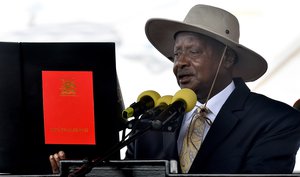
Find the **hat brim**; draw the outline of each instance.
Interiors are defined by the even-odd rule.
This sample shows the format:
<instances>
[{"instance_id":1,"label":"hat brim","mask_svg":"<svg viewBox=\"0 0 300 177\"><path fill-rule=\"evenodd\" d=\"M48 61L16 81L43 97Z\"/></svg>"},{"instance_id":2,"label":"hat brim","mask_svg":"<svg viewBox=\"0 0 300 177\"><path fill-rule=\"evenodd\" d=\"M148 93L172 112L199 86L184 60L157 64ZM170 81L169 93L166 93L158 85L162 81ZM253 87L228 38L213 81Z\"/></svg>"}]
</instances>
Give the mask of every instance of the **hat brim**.
<instances>
[{"instance_id":1,"label":"hat brim","mask_svg":"<svg viewBox=\"0 0 300 177\"><path fill-rule=\"evenodd\" d=\"M214 33L204 27L195 26L176 21L156 18L148 20L145 26L145 32L148 39L156 49L170 60L172 61L173 56L174 36L177 32L182 31L187 31L199 33L210 37L219 41L224 44L228 46L235 51L238 57L238 61L235 65L233 72L233 77L241 77L246 82L254 81L261 77L266 71L268 66L266 60L261 56L255 52L238 43Z\"/></svg>"}]
</instances>

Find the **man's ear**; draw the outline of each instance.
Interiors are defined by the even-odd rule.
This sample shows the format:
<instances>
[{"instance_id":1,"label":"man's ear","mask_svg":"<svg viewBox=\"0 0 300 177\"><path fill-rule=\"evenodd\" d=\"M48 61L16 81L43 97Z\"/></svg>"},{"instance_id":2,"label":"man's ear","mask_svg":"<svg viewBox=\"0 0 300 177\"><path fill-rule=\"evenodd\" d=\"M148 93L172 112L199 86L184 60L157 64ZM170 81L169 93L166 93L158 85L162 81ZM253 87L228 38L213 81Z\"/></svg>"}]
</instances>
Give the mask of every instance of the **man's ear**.
<instances>
[{"instance_id":1,"label":"man's ear","mask_svg":"<svg viewBox=\"0 0 300 177\"><path fill-rule=\"evenodd\" d=\"M224 66L227 68L231 68L237 61L236 62L237 58L236 55L234 51L230 49L227 49L224 58L225 56L224 61Z\"/></svg>"}]
</instances>

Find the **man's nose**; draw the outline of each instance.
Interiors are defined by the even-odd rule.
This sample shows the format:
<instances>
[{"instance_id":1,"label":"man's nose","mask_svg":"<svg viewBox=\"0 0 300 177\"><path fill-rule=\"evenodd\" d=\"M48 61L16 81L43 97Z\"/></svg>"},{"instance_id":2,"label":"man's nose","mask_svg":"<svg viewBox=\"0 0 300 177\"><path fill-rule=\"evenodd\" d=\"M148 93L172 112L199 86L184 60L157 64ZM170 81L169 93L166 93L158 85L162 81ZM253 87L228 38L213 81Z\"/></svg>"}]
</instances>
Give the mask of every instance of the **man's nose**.
<instances>
[{"instance_id":1,"label":"man's nose","mask_svg":"<svg viewBox=\"0 0 300 177\"><path fill-rule=\"evenodd\" d=\"M178 57L176 61L176 65L179 65L177 66L182 67L188 65L190 61L189 57L184 53L185 54L183 54Z\"/></svg>"}]
</instances>

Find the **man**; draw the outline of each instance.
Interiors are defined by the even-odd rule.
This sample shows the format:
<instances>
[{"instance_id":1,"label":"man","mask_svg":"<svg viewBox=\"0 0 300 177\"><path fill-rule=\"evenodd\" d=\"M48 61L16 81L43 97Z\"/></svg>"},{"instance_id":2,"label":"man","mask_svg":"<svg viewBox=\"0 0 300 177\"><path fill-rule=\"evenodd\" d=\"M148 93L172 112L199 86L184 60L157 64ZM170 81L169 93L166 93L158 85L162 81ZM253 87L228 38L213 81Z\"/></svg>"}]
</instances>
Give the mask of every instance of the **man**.
<instances>
[{"instance_id":1,"label":"man","mask_svg":"<svg viewBox=\"0 0 300 177\"><path fill-rule=\"evenodd\" d=\"M295 109L281 102L273 100L262 95L251 92L244 82L255 81L267 71L267 64L263 57L251 50L239 44L239 26L238 21L233 15L226 11L215 7L204 5L196 5L188 13L184 21L180 22L163 19L150 19L146 24L145 31L149 40L160 52L174 63L173 71L181 88L190 88L196 93L198 101L194 109L183 116L181 126L174 132L149 131L130 145L126 153L126 159L162 159L169 160L174 159L179 162L179 168L182 173L217 174L268 173L292 173L295 162L295 157L299 147L300 137L300 113ZM65 155L61 152L49 157L53 169L57 169L57 163ZM203 132L198 129L201 125ZM198 132L199 137L193 133ZM194 113L195 109L200 111ZM199 120L197 125L195 120Z\"/></svg>"},{"instance_id":2,"label":"man","mask_svg":"<svg viewBox=\"0 0 300 177\"><path fill-rule=\"evenodd\" d=\"M226 11L215 7L204 5L196 5L189 12L183 22L161 19L150 19L146 24L145 31L149 40L160 52L174 63L173 71L181 88L190 88L196 93L198 102L196 107L205 107L209 110L206 115L207 120L201 140L200 147L196 148L196 155L187 160L181 157L184 153L185 144L185 137L191 129L193 110L184 116L180 130L173 133L149 132L129 146L126 155L126 159L174 159L180 162L182 173L213 173L217 174L250 173L292 173L295 162L295 157L299 147L300 137L300 113L286 104L273 100L262 95L251 92L244 82L254 81L263 75L267 69L267 64L263 57L249 49L239 44L239 26L238 21L233 15ZM187 165L187 161L191 163Z\"/></svg>"}]
</instances>

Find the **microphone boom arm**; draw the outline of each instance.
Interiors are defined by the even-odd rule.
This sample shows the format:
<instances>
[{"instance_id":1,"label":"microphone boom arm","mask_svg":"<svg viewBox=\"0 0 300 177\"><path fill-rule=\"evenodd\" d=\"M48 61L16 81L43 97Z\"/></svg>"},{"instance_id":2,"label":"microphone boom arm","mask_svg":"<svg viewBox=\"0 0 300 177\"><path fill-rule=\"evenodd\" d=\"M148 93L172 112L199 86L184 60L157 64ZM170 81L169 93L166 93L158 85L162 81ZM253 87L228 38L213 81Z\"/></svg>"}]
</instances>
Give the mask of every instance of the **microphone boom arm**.
<instances>
[{"instance_id":1,"label":"microphone boom arm","mask_svg":"<svg viewBox=\"0 0 300 177\"><path fill-rule=\"evenodd\" d=\"M89 161L84 164L76 170L69 174L68 177L79 177L83 176L88 173L92 170L92 168L105 161L109 159L112 155L118 151L119 151L124 147L128 145L135 140L151 129L151 125L150 125L145 128L137 132L131 136L126 140L119 142L115 147L111 148L108 152L103 155L105 156L101 156L91 161Z\"/></svg>"}]
</instances>

